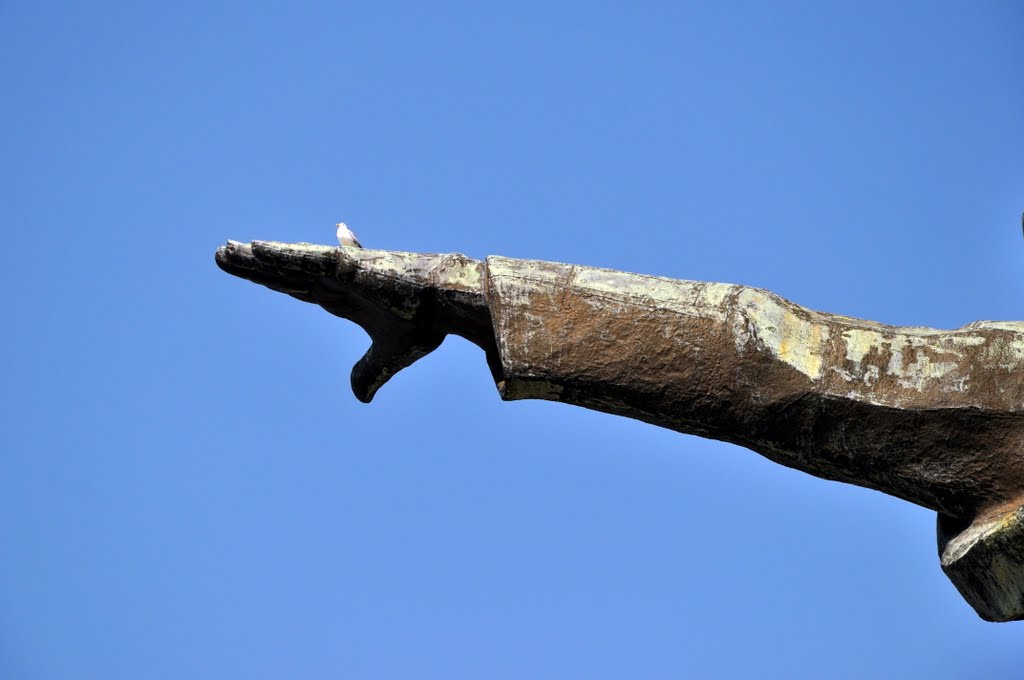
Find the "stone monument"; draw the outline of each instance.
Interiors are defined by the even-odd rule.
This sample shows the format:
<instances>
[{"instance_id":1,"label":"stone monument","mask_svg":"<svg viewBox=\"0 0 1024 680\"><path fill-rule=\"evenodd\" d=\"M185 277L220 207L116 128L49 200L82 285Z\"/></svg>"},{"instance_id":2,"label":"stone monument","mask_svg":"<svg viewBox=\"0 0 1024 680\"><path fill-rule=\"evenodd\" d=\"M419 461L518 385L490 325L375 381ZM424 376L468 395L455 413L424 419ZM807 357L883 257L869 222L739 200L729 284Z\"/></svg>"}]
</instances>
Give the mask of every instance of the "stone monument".
<instances>
[{"instance_id":1,"label":"stone monument","mask_svg":"<svg viewBox=\"0 0 1024 680\"><path fill-rule=\"evenodd\" d=\"M937 511L940 566L981 617L991 621L1024 620L1024 331L1024 322L977 322L956 330L890 326L806 309L767 291L743 286L669 279L580 266L496 257L480 261L457 254L441 255L257 241L247 244L230 241L216 252L217 264L227 272L324 308L365 328L373 344L351 372L355 396L366 403L397 372L438 347L448 333L462 336L482 348L501 399L548 399L629 417L674 430L735 443L785 465L817 476L875 489Z\"/></svg>"}]
</instances>

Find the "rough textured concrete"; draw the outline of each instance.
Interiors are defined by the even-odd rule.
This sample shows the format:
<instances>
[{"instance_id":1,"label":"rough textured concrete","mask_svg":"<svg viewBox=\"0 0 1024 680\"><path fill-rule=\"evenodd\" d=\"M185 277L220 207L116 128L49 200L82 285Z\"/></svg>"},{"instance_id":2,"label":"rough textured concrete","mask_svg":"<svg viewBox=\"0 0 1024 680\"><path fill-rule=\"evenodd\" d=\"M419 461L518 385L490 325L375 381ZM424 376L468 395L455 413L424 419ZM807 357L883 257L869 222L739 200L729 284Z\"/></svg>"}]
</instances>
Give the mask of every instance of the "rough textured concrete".
<instances>
[{"instance_id":1,"label":"rough textured concrete","mask_svg":"<svg viewBox=\"0 0 1024 680\"><path fill-rule=\"evenodd\" d=\"M485 263L458 255L433 255L260 242L249 245L232 242L218 250L217 263L229 272L313 303L365 327L374 344L352 371L355 396L367 402L396 372L437 347L447 333L459 334L482 347L502 399L538 398L566 402L744 446L782 464L819 476L876 489L938 511L942 568L981 616L990 620L1024 619L1024 520L1020 506L1024 497L1024 385L1024 323L983 321L952 331L890 326L809 310L762 290L742 286L666 279L579 266L491 257Z\"/></svg>"},{"instance_id":2,"label":"rough textured concrete","mask_svg":"<svg viewBox=\"0 0 1024 680\"><path fill-rule=\"evenodd\" d=\"M1022 620L1024 611L1024 507L1018 505L976 520L966 526L949 518L940 517L938 525L940 562L943 570L964 597L986 621Z\"/></svg>"}]
</instances>

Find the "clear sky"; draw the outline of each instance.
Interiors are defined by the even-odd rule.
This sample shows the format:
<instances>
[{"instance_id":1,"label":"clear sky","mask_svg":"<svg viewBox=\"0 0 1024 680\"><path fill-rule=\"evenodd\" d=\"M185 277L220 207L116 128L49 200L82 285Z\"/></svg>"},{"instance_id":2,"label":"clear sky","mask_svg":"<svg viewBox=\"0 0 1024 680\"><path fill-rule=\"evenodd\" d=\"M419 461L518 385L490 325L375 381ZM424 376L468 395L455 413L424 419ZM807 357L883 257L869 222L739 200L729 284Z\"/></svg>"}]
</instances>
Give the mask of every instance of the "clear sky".
<instances>
[{"instance_id":1,"label":"clear sky","mask_svg":"<svg viewBox=\"0 0 1024 680\"><path fill-rule=\"evenodd\" d=\"M932 512L867 490L820 480L773 464L746 450L560 404L500 401L478 349L456 338L387 385L369 406L350 395L347 374L368 343L360 328L218 271L212 253L228 238L332 243L334 222L345 219L368 247L545 259L767 288L809 307L897 324L954 327L979 319L1021 319L1024 263L1024 5L1018 2L395 3L293 2L60 3L7 0L0 3L0 212L5 236L0 449L0 679L344 678L1021 677L1024 625L982 623L940 572Z\"/></svg>"}]
</instances>

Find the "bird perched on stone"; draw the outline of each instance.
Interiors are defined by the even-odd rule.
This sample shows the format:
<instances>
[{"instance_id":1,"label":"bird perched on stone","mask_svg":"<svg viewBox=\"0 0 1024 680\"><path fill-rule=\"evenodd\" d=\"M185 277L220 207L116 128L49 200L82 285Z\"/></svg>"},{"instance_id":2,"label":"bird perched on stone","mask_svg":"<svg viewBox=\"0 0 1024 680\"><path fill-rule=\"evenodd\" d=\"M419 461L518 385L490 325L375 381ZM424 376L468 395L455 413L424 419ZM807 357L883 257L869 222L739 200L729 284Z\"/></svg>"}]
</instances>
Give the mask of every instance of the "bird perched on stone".
<instances>
[{"instance_id":1,"label":"bird perched on stone","mask_svg":"<svg viewBox=\"0 0 1024 680\"><path fill-rule=\"evenodd\" d=\"M338 231L336 232L339 245L353 247L362 248L361 244L355 235L343 222L339 222L336 226Z\"/></svg>"}]
</instances>

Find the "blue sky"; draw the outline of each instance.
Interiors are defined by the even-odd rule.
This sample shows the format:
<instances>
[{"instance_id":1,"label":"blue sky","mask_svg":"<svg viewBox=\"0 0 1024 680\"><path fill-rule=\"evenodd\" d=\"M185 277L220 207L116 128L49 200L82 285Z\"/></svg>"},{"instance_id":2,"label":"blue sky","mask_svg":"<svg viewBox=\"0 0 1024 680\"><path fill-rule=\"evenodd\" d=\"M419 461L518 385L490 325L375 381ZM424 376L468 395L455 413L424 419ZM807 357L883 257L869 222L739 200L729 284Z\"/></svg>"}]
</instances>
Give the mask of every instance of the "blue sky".
<instances>
[{"instance_id":1,"label":"blue sky","mask_svg":"<svg viewBox=\"0 0 1024 680\"><path fill-rule=\"evenodd\" d=\"M986 625L960 598L937 565L933 513L874 492L816 479L769 463L749 451L559 404L499 401L479 350L456 338L391 382L366 406L348 392L348 372L368 344L362 331L321 311L225 275L214 266L213 252L226 238L332 242L332 223L345 219L368 247L534 258L765 287L809 307L897 324L954 327L979 319L1021 319L1024 191L1024 9L1016 2L554 3L59 3L0 2L0 204L8 255L0 273L5 318L0 475L0 678L341 678L1016 677L1023 659L1020 624Z\"/></svg>"}]
</instances>

